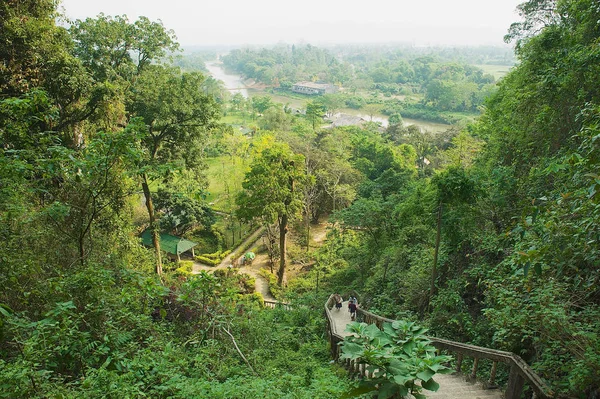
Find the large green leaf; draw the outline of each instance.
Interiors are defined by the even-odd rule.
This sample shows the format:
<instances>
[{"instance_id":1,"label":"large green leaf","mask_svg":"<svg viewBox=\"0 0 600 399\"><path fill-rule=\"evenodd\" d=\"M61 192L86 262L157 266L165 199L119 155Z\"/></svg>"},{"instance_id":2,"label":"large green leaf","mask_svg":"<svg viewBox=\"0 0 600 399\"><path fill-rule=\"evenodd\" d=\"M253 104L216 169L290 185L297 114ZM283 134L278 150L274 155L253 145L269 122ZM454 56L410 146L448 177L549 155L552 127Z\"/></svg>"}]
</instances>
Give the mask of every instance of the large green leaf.
<instances>
[{"instance_id":1,"label":"large green leaf","mask_svg":"<svg viewBox=\"0 0 600 399\"><path fill-rule=\"evenodd\" d=\"M426 369L417 373L417 377L425 382L429 381L433 376L435 373L436 372L429 368Z\"/></svg>"},{"instance_id":2,"label":"large green leaf","mask_svg":"<svg viewBox=\"0 0 600 399\"><path fill-rule=\"evenodd\" d=\"M383 385L379 388L379 392L377 398L378 399L386 399L391 397L398 392L398 386L392 383L388 383L381 384Z\"/></svg>"},{"instance_id":3,"label":"large green leaf","mask_svg":"<svg viewBox=\"0 0 600 399\"><path fill-rule=\"evenodd\" d=\"M400 385L404 385L408 382L412 380L413 379L409 376L405 375L394 375L394 378L393 378L396 383Z\"/></svg>"},{"instance_id":4,"label":"large green leaf","mask_svg":"<svg viewBox=\"0 0 600 399\"><path fill-rule=\"evenodd\" d=\"M423 381L421 384L422 387L427 390L436 392L439 389L440 385L432 378L431 378L427 381Z\"/></svg>"},{"instance_id":5,"label":"large green leaf","mask_svg":"<svg viewBox=\"0 0 600 399\"><path fill-rule=\"evenodd\" d=\"M379 330L377 330L373 337L374 342L375 342L380 346L384 346L392 344L394 342L386 332Z\"/></svg>"},{"instance_id":6,"label":"large green leaf","mask_svg":"<svg viewBox=\"0 0 600 399\"><path fill-rule=\"evenodd\" d=\"M408 388L406 386L402 385L398 386L398 393L399 393L401 397L406 397L408 394Z\"/></svg>"},{"instance_id":7,"label":"large green leaf","mask_svg":"<svg viewBox=\"0 0 600 399\"><path fill-rule=\"evenodd\" d=\"M342 399L350 399L359 397L367 393L377 390L378 389L374 386L369 384L361 383L359 386L344 394L339 398Z\"/></svg>"},{"instance_id":8,"label":"large green leaf","mask_svg":"<svg viewBox=\"0 0 600 399\"><path fill-rule=\"evenodd\" d=\"M344 342L342 346L341 347L343 352L342 357L342 358L355 359L361 357L364 353L364 348L362 345L350 342Z\"/></svg>"},{"instance_id":9,"label":"large green leaf","mask_svg":"<svg viewBox=\"0 0 600 399\"><path fill-rule=\"evenodd\" d=\"M387 322L383 324L383 331L390 336L390 337L395 338L397 337L396 328L395 330L392 324L393 323L387 323Z\"/></svg>"},{"instance_id":10,"label":"large green leaf","mask_svg":"<svg viewBox=\"0 0 600 399\"><path fill-rule=\"evenodd\" d=\"M442 362L445 362L449 360L447 356L439 356L428 360L430 361L427 362L427 363L430 369L436 373L443 374L449 374L453 372L453 370L443 365Z\"/></svg>"},{"instance_id":11,"label":"large green leaf","mask_svg":"<svg viewBox=\"0 0 600 399\"><path fill-rule=\"evenodd\" d=\"M392 359L389 364L387 368L387 369L395 374L408 374L408 364L399 360L400 359Z\"/></svg>"},{"instance_id":12,"label":"large green leaf","mask_svg":"<svg viewBox=\"0 0 600 399\"><path fill-rule=\"evenodd\" d=\"M408 355L411 355L417 345L414 341L408 341L404 343L402 347L403 351Z\"/></svg>"},{"instance_id":13,"label":"large green leaf","mask_svg":"<svg viewBox=\"0 0 600 399\"><path fill-rule=\"evenodd\" d=\"M373 339L377 337L381 334L381 332L378 327L374 324L369 324L364 330L364 335L365 335L370 338Z\"/></svg>"}]
</instances>

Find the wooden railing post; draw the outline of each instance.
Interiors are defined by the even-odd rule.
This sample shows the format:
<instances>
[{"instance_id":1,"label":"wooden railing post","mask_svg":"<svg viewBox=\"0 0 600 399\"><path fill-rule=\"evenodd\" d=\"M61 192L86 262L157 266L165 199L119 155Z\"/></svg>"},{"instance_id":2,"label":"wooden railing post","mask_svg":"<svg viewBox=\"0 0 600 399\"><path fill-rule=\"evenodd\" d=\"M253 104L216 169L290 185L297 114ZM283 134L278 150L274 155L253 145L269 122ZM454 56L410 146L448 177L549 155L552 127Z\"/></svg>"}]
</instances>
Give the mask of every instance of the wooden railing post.
<instances>
[{"instance_id":1,"label":"wooden railing post","mask_svg":"<svg viewBox=\"0 0 600 399\"><path fill-rule=\"evenodd\" d=\"M518 373L518 368L515 364L511 364L509 378L508 377L507 387L505 393L505 399L519 399L524 385L525 379Z\"/></svg>"},{"instance_id":2,"label":"wooden railing post","mask_svg":"<svg viewBox=\"0 0 600 399\"><path fill-rule=\"evenodd\" d=\"M477 370L478 368L479 358L474 358L473 365L471 373L467 378L467 381L472 382L476 382L476 376Z\"/></svg>"},{"instance_id":3,"label":"wooden railing post","mask_svg":"<svg viewBox=\"0 0 600 399\"><path fill-rule=\"evenodd\" d=\"M330 342L332 354L333 359L336 360L339 358L339 347L337 343L337 341L333 336L333 334L331 334L330 338Z\"/></svg>"},{"instance_id":4,"label":"wooden railing post","mask_svg":"<svg viewBox=\"0 0 600 399\"><path fill-rule=\"evenodd\" d=\"M496 387L495 382L495 380L497 372L497 361L493 361L492 368L490 373L490 377L485 386L486 389L491 389Z\"/></svg>"},{"instance_id":5,"label":"wooden railing post","mask_svg":"<svg viewBox=\"0 0 600 399\"><path fill-rule=\"evenodd\" d=\"M459 373L461 372L462 363L463 359L463 354L461 353L457 353L456 358L457 358L456 367L456 372Z\"/></svg>"}]
</instances>

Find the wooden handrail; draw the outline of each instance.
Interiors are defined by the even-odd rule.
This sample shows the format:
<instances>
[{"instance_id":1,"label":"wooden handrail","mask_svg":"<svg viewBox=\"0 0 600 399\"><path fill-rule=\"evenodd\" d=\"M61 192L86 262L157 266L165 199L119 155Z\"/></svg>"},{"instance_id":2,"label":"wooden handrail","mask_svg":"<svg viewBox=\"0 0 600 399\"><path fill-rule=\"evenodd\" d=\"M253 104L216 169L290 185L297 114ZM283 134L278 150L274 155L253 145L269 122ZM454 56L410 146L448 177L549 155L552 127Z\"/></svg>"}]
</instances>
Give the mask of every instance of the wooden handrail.
<instances>
[{"instance_id":1,"label":"wooden handrail","mask_svg":"<svg viewBox=\"0 0 600 399\"><path fill-rule=\"evenodd\" d=\"M268 300L263 300L264 306L269 308L274 309L277 307L282 307L287 310L290 310L292 306L290 303L276 301Z\"/></svg>"},{"instance_id":2,"label":"wooden handrail","mask_svg":"<svg viewBox=\"0 0 600 399\"><path fill-rule=\"evenodd\" d=\"M538 399L550 399L554 397L554 393L530 367L521 357L511 352L502 351L433 337L427 337L437 349L455 352L457 356L457 363L459 372L464 355L474 358L474 364L470 377L475 378L479 359L488 359L494 362L489 382L493 385L495 378L497 362L505 363L511 368L505 393L505 399L519 399L525 383L529 385ZM334 359L339 359L338 345L344 338L336 331L336 327L331 314L331 309L334 305L334 299L332 294L324 305L327 322L332 355ZM356 316L368 324L376 324L380 329L385 321L392 324L395 320L382 317L358 307ZM356 370L357 364L346 365L352 370Z\"/></svg>"},{"instance_id":3,"label":"wooden handrail","mask_svg":"<svg viewBox=\"0 0 600 399\"><path fill-rule=\"evenodd\" d=\"M336 360L339 358L339 346L338 344L344 340L343 336L337 331L336 325L331 314L331 310L335 303L334 295L332 294L325 303L324 308L325 314L327 321L327 330L329 338L331 353L332 358Z\"/></svg>"},{"instance_id":4,"label":"wooden handrail","mask_svg":"<svg viewBox=\"0 0 600 399\"><path fill-rule=\"evenodd\" d=\"M524 381L528 383L540 399L548 399L553 397L553 393L541 379L521 357L511 352L501 351L493 349L467 344L452 341L434 337L427 337L432 343L437 348L459 353L478 359L487 359L508 364L511 369L511 375L514 373L518 374ZM509 380L509 388L512 382ZM522 382L520 384L522 389ZM518 394L520 397L520 390Z\"/></svg>"}]
</instances>

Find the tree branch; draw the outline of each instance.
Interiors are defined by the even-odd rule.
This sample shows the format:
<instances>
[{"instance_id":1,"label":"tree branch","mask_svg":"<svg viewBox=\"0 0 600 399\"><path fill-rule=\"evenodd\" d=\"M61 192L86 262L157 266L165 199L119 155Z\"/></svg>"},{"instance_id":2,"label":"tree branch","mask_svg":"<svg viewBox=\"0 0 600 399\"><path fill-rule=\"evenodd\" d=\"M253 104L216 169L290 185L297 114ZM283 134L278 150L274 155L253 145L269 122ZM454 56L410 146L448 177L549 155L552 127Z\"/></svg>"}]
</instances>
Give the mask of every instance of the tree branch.
<instances>
[{"instance_id":1,"label":"tree branch","mask_svg":"<svg viewBox=\"0 0 600 399\"><path fill-rule=\"evenodd\" d=\"M233 335L224 327L222 327L223 331L230 337L233 343L235 348L239 354L251 370L252 371L254 375L258 376L258 375L246 358L239 348Z\"/></svg>"}]
</instances>

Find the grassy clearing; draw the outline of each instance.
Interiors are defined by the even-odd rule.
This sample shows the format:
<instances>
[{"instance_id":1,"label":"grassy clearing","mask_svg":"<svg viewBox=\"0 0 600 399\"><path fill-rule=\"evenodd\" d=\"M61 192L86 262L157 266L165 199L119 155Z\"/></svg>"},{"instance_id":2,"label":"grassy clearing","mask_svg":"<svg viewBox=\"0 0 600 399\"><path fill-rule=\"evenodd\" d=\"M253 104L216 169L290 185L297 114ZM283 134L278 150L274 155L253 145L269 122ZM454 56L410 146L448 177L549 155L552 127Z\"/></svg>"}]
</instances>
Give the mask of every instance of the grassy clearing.
<instances>
[{"instance_id":1,"label":"grassy clearing","mask_svg":"<svg viewBox=\"0 0 600 399\"><path fill-rule=\"evenodd\" d=\"M209 182L208 189L209 194L207 199L213 209L228 213L235 208L235 198L242 188L242 184L246 170L248 161L244 162L241 158L226 155L214 158L210 158L206 160L208 167L206 174Z\"/></svg>"},{"instance_id":2,"label":"grassy clearing","mask_svg":"<svg viewBox=\"0 0 600 399\"><path fill-rule=\"evenodd\" d=\"M252 119L249 113L244 114L240 112L234 111L229 111L226 116L221 116L220 122L233 125L243 125L256 122Z\"/></svg>"},{"instance_id":3,"label":"grassy clearing","mask_svg":"<svg viewBox=\"0 0 600 399\"><path fill-rule=\"evenodd\" d=\"M270 96L274 102L284 104L288 104L292 107L297 108L305 108L308 101L309 101L315 98L313 97L304 96L297 94L292 97L287 95L283 92L271 93L265 90L259 89L249 89L249 94L251 97L258 96Z\"/></svg>"},{"instance_id":4,"label":"grassy clearing","mask_svg":"<svg viewBox=\"0 0 600 399\"><path fill-rule=\"evenodd\" d=\"M501 78L507 74L512 67L511 66L501 65L488 65L482 64L484 65L473 65L475 66L482 69L485 73L488 73L492 75L497 80Z\"/></svg>"}]
</instances>

